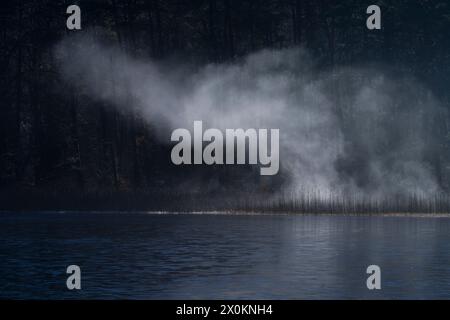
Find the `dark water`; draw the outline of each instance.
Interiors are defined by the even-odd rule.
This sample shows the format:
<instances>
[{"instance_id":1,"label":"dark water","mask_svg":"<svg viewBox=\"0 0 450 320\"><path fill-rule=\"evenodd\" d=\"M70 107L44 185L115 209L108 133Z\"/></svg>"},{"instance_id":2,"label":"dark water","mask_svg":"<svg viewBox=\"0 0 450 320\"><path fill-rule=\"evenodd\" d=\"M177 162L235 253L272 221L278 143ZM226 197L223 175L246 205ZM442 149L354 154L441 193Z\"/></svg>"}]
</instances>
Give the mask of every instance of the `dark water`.
<instances>
[{"instance_id":1,"label":"dark water","mask_svg":"<svg viewBox=\"0 0 450 320\"><path fill-rule=\"evenodd\" d=\"M0 298L127 298L174 299L197 298L301 299L330 298L450 298L450 219L427 217L336 216L288 216L162 215L140 214L49 213L19 214L0 213ZM81 266L82 289L78 291L66 290L66 267L73 264ZM382 290L369 291L366 286L366 267L372 264L381 266Z\"/></svg>"}]
</instances>

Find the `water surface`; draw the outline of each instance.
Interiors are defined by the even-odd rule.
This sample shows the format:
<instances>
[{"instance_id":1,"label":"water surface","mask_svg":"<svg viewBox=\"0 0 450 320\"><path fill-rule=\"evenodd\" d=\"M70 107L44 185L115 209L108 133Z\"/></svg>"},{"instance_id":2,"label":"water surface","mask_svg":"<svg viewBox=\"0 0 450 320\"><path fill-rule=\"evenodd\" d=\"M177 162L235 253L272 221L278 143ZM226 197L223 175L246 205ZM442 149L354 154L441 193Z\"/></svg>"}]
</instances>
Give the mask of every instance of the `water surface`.
<instances>
[{"instance_id":1,"label":"water surface","mask_svg":"<svg viewBox=\"0 0 450 320\"><path fill-rule=\"evenodd\" d=\"M67 299L94 298L117 299L316 299L433 298L450 298L450 217L413 217L322 215L188 215L129 213L0 213L0 298ZM82 290L70 292L66 287L66 267L73 264L80 265L82 274ZM369 291L366 286L366 267L373 264L380 265L382 272L382 290Z\"/></svg>"}]
</instances>

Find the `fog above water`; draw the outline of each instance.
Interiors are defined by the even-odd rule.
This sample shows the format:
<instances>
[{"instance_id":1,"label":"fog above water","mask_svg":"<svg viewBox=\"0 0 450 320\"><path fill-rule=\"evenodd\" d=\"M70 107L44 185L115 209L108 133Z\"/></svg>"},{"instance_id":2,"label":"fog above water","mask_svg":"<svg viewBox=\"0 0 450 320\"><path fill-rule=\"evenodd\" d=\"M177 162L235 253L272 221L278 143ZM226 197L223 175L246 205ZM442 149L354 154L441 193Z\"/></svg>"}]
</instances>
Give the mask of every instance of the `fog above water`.
<instances>
[{"instance_id":1,"label":"fog above water","mask_svg":"<svg viewBox=\"0 0 450 320\"><path fill-rule=\"evenodd\" d=\"M353 194L383 197L394 194L409 195L416 193L429 197L439 191L438 175L430 160L439 142L432 130L441 110L439 103L431 91L409 76L395 76L371 67L337 67L332 70L323 70L306 50L299 48L260 51L242 58L233 63L192 66L183 62L159 63L148 59L136 58L115 46L104 45L89 33L60 41L55 50L55 57L59 62L62 78L91 97L123 112L136 112L155 128L160 142L169 145L171 131L177 128L186 128L192 131L194 120L201 120L205 128L270 128L280 129L280 174L288 178L281 192L319 192L324 196L331 194Z\"/></svg>"}]
</instances>

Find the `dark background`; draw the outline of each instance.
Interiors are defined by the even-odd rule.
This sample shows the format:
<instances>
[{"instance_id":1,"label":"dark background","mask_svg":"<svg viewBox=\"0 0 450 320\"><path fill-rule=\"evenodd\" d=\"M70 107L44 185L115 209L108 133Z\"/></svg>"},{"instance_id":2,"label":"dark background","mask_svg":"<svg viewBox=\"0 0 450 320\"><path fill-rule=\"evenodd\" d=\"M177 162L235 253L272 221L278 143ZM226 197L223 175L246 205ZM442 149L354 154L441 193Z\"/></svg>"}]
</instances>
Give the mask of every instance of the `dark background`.
<instances>
[{"instance_id":1,"label":"dark background","mask_svg":"<svg viewBox=\"0 0 450 320\"><path fill-rule=\"evenodd\" d=\"M242 191L251 190L261 195L274 193L285 179L282 175L268 182L256 174L249 174L245 168L185 168L181 170L170 162L170 146L157 143L150 125L141 120L138 115L120 113L78 92L61 80L53 56L54 45L70 33L97 30L104 39L117 45L130 54L162 61L180 59L196 64L231 62L259 49L302 46L311 51L324 69L348 65L381 64L393 72L408 72L427 85L446 108L450 107L448 86L450 82L450 4L446 1L388 1L266 0L240 1L236 0L100 1L1 1L0 18L0 209L168 209L240 207L235 204ZM441 118L432 126L441 141L438 151L426 160L437 170L442 189L447 192L449 159L447 118ZM178 185L192 176L206 185L213 174L224 187L219 190L200 191L193 187L183 193ZM382 30L368 31L366 27L366 8L376 3L382 8ZM82 31L66 30L66 7L76 3L81 7ZM319 205L312 207L308 205L301 210L328 211ZM417 199L408 199L409 211L417 207ZM246 184L236 177L246 173Z\"/></svg>"}]
</instances>

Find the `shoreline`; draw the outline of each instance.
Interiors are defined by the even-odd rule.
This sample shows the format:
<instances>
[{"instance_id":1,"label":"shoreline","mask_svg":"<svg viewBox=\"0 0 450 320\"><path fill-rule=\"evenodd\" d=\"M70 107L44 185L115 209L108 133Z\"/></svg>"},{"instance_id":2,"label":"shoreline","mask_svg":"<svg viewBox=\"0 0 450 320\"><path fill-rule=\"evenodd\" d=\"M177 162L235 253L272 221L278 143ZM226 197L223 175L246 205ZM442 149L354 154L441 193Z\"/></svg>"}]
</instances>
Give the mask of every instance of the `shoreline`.
<instances>
[{"instance_id":1,"label":"shoreline","mask_svg":"<svg viewBox=\"0 0 450 320\"><path fill-rule=\"evenodd\" d=\"M236 216L356 216L368 216L391 217L403 217L426 218L450 218L450 213L409 213L405 212L367 213L330 213L322 212L324 213L288 212L272 212L242 211L180 211L145 211L139 210L137 211L97 210L20 210L16 211L12 210L0 210L0 214L14 213L21 214L33 213L38 214L118 214L136 214L159 215L199 215Z\"/></svg>"}]
</instances>

